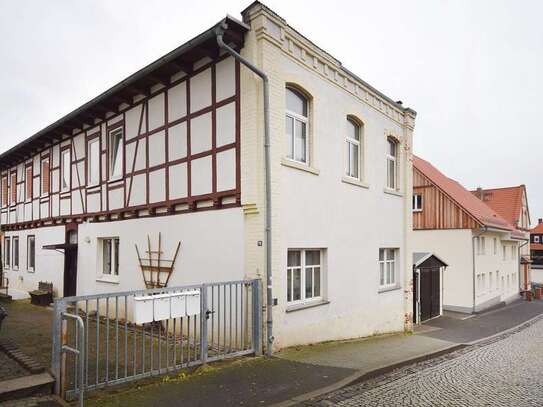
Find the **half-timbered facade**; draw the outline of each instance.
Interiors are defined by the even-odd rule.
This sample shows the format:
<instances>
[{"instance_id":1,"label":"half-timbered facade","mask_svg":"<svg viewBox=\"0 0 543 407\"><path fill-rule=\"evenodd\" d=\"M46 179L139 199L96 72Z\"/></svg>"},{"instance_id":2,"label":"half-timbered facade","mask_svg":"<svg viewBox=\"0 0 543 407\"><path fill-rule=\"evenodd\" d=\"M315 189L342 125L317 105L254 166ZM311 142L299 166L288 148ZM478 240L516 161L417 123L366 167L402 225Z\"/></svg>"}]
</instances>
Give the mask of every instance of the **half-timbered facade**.
<instances>
[{"instance_id":1,"label":"half-timbered facade","mask_svg":"<svg viewBox=\"0 0 543 407\"><path fill-rule=\"evenodd\" d=\"M523 243L524 235L486 204L455 181L447 177L430 163L418 157L413 158L413 246L415 250L431 251L449 264L448 268L443 277L443 308L449 310L463 312L476 312L517 298L520 290L519 261L519 246Z\"/></svg>"},{"instance_id":2,"label":"half-timbered facade","mask_svg":"<svg viewBox=\"0 0 543 407\"><path fill-rule=\"evenodd\" d=\"M228 18L24 142L1 155L2 193L1 219L7 253L4 259L13 288L34 289L41 280L53 281L57 296L143 288L135 247L147 247L147 235L154 243L161 232L165 258L171 255L180 240L181 250L169 285L266 277L264 134L262 80L217 46L216 32L226 29L223 40L269 76L270 89L272 250L274 347L363 336L410 329L412 317L412 255L408 237L411 230L411 145L416 112L392 100L344 68L339 61L291 28L284 19L257 1L242 12L243 22ZM14 240L18 241L19 266L14 268Z\"/></svg>"}]
</instances>

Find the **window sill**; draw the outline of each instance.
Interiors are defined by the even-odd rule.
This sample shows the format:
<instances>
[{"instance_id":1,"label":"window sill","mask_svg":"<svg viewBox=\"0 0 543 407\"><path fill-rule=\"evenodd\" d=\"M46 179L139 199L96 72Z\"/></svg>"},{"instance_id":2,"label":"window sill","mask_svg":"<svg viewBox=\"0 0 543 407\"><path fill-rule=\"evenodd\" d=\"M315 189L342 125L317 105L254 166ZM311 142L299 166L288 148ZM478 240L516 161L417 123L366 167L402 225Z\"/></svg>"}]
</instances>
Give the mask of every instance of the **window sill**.
<instances>
[{"instance_id":1,"label":"window sill","mask_svg":"<svg viewBox=\"0 0 543 407\"><path fill-rule=\"evenodd\" d=\"M27 273L33 273L31 274L35 273L35 269L27 269Z\"/></svg>"},{"instance_id":2,"label":"window sill","mask_svg":"<svg viewBox=\"0 0 543 407\"><path fill-rule=\"evenodd\" d=\"M118 277L114 277L102 276L95 279L97 280L95 281L99 282L111 284L119 284L119 279Z\"/></svg>"},{"instance_id":3,"label":"window sill","mask_svg":"<svg viewBox=\"0 0 543 407\"><path fill-rule=\"evenodd\" d=\"M330 302L331 301L323 300L319 300L321 301L317 301L309 302L287 306L286 312L289 313L320 306L329 304Z\"/></svg>"},{"instance_id":4,"label":"window sill","mask_svg":"<svg viewBox=\"0 0 543 407\"><path fill-rule=\"evenodd\" d=\"M421 213L422 211L422 209L417 209L413 210L413 213Z\"/></svg>"},{"instance_id":5,"label":"window sill","mask_svg":"<svg viewBox=\"0 0 543 407\"><path fill-rule=\"evenodd\" d=\"M308 165L308 164L301 163L287 158L282 158L280 163L284 166L296 169L310 173L315 175L319 175L320 171L317 169Z\"/></svg>"},{"instance_id":6,"label":"window sill","mask_svg":"<svg viewBox=\"0 0 543 407\"><path fill-rule=\"evenodd\" d=\"M114 183L122 180L123 178L122 176L118 175L119 176L112 177L107 181L109 185L109 183Z\"/></svg>"},{"instance_id":7,"label":"window sill","mask_svg":"<svg viewBox=\"0 0 543 407\"><path fill-rule=\"evenodd\" d=\"M398 284L393 286L387 287L383 287L378 289L378 293L382 293L399 290L401 289L401 286Z\"/></svg>"},{"instance_id":8,"label":"window sill","mask_svg":"<svg viewBox=\"0 0 543 407\"><path fill-rule=\"evenodd\" d=\"M357 179L348 177L347 176L343 176L342 178L342 182L352 185L364 188L369 189L369 184L366 183Z\"/></svg>"},{"instance_id":9,"label":"window sill","mask_svg":"<svg viewBox=\"0 0 543 407\"><path fill-rule=\"evenodd\" d=\"M400 197L403 197L403 193L399 192L400 191L395 190L385 187L383 191L384 191L384 193Z\"/></svg>"}]
</instances>

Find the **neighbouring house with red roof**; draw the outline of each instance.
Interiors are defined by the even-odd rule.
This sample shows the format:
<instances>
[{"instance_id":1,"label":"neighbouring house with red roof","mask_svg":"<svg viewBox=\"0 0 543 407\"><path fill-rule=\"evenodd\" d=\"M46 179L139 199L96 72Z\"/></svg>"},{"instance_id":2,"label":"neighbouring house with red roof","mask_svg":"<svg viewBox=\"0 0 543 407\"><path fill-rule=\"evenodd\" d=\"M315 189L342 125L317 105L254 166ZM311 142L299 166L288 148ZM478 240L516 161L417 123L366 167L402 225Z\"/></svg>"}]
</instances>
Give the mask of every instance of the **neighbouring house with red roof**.
<instances>
[{"instance_id":1,"label":"neighbouring house with red roof","mask_svg":"<svg viewBox=\"0 0 543 407\"><path fill-rule=\"evenodd\" d=\"M531 272L532 282L540 284L543 284L543 219L539 217L538 223L530 232L530 253L532 262Z\"/></svg>"},{"instance_id":2,"label":"neighbouring house with red roof","mask_svg":"<svg viewBox=\"0 0 543 407\"><path fill-rule=\"evenodd\" d=\"M469 313L476 312L511 301L518 297L520 289L519 270L519 248L526 236L495 210L467 190L462 185L446 176L430 163L414 155L413 160L413 229L412 248L414 252L420 251L431 252L448 264L447 270L443 272L440 284L442 293L443 309Z\"/></svg>"},{"instance_id":3,"label":"neighbouring house with red roof","mask_svg":"<svg viewBox=\"0 0 543 407\"><path fill-rule=\"evenodd\" d=\"M520 254L519 258L520 266L520 280L521 286L524 290L528 290L531 285L531 266L529 241L530 237L530 215L525 184L517 186L488 189L477 188L475 191L471 191L474 195L489 206L511 225L514 226L518 234L522 234L525 240L520 246Z\"/></svg>"}]
</instances>

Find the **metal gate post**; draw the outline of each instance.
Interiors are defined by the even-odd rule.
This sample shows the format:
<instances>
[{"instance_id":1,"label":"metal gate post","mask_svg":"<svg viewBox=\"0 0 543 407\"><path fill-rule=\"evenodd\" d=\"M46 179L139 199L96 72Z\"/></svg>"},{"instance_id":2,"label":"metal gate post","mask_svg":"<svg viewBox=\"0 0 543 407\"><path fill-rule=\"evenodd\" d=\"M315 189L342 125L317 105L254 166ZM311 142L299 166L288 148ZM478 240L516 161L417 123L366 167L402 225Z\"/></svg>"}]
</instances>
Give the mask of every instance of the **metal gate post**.
<instances>
[{"instance_id":1,"label":"metal gate post","mask_svg":"<svg viewBox=\"0 0 543 407\"><path fill-rule=\"evenodd\" d=\"M53 329L52 338L52 372L55 378L55 395L61 395L61 385L62 371L66 368L62 364L63 357L62 356L62 346L64 345L63 340L64 336L62 334L64 324L62 315L67 309L66 303L61 299L56 299L54 303Z\"/></svg>"},{"instance_id":2,"label":"metal gate post","mask_svg":"<svg viewBox=\"0 0 543 407\"><path fill-rule=\"evenodd\" d=\"M207 320L208 316L207 311L208 311L207 306L208 305L207 298L207 285L202 283L200 294L200 351L201 361L203 365L207 362L208 352L208 331Z\"/></svg>"},{"instance_id":3,"label":"metal gate post","mask_svg":"<svg viewBox=\"0 0 543 407\"><path fill-rule=\"evenodd\" d=\"M77 365L79 376L79 407L84 407L85 370L85 340L84 333L85 326L83 320L79 315L75 315L64 312L61 315L62 319L70 318L74 320L77 326L78 338L75 349L65 344L61 348L64 355L69 352L79 356ZM77 387L73 389L77 392ZM64 383L62 387L66 387Z\"/></svg>"},{"instance_id":4,"label":"metal gate post","mask_svg":"<svg viewBox=\"0 0 543 407\"><path fill-rule=\"evenodd\" d=\"M251 282L252 288L252 317L253 327L252 338L255 355L262 355L262 302L261 287L260 280L254 280Z\"/></svg>"}]
</instances>

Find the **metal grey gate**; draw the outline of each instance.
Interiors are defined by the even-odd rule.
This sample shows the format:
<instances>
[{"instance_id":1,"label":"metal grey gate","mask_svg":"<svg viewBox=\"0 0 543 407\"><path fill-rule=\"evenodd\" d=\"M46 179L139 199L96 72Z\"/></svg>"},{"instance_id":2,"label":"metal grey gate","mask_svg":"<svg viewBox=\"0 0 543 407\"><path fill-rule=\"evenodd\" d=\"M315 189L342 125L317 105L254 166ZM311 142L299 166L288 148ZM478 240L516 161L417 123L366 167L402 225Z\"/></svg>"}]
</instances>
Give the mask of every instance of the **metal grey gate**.
<instances>
[{"instance_id":1,"label":"metal grey gate","mask_svg":"<svg viewBox=\"0 0 543 407\"><path fill-rule=\"evenodd\" d=\"M56 378L56 393L69 400L78 397L82 400L85 392L103 387L132 381L152 376L175 372L176 370L226 358L252 354L260 354L262 350L261 335L262 289L260 280L256 279L176 287L59 298L55 301L52 360L52 370ZM169 301L171 314L166 318L141 324L135 323L142 316L135 303L142 299L156 299L187 295L191 293L199 298L199 309L186 313L180 312L178 302ZM159 305L153 305L155 316L158 310Z\"/></svg>"}]
</instances>

